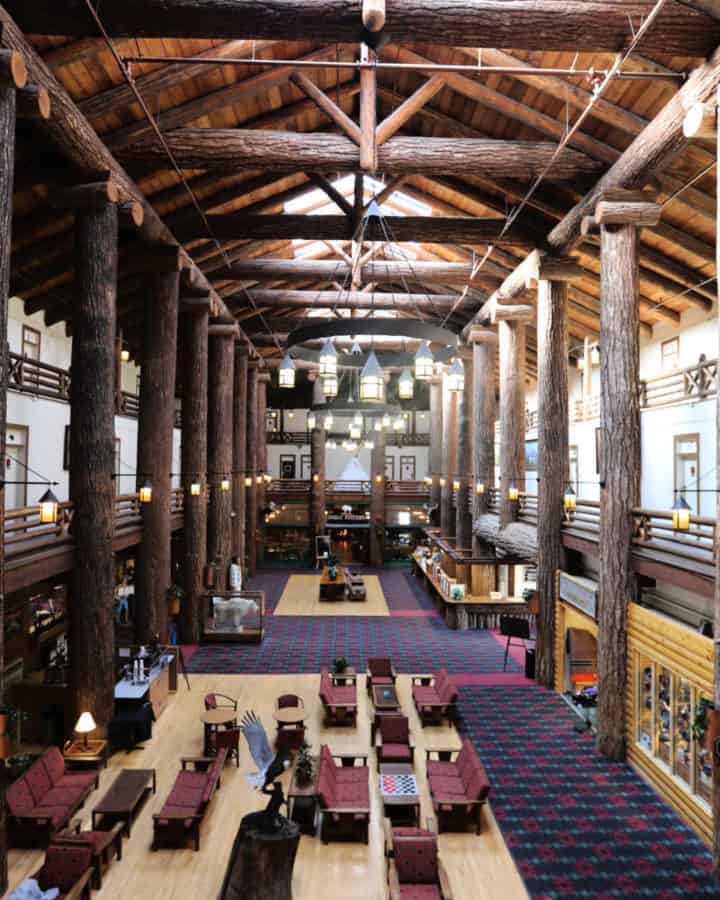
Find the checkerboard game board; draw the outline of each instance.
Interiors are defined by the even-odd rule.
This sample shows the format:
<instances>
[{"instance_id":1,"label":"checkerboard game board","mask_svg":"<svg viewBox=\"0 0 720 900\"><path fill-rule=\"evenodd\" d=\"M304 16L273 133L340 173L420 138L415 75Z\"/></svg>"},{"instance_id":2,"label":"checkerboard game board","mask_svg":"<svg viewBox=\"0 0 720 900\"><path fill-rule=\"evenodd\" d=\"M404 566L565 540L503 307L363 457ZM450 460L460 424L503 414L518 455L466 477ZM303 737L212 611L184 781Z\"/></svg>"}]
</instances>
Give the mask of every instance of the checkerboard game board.
<instances>
[{"instance_id":1,"label":"checkerboard game board","mask_svg":"<svg viewBox=\"0 0 720 900\"><path fill-rule=\"evenodd\" d=\"M380 778L380 786L382 795L388 797L415 796L419 793L415 776L410 774L382 774Z\"/></svg>"}]
</instances>

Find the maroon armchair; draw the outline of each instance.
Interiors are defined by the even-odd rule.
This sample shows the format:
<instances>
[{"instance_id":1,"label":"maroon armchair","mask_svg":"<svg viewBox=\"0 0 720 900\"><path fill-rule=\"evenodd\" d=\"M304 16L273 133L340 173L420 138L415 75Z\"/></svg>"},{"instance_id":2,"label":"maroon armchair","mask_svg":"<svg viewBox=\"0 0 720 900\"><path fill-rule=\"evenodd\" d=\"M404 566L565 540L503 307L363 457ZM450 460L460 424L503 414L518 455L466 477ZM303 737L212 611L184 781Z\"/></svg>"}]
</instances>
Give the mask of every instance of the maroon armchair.
<instances>
[{"instance_id":1,"label":"maroon armchair","mask_svg":"<svg viewBox=\"0 0 720 900\"><path fill-rule=\"evenodd\" d=\"M366 687L369 695L373 687L394 685L396 680L396 674L390 659L383 657L372 657L367 659L367 668Z\"/></svg>"},{"instance_id":2,"label":"maroon armchair","mask_svg":"<svg viewBox=\"0 0 720 900\"><path fill-rule=\"evenodd\" d=\"M305 727L304 722L290 723L277 722L276 749L296 750L301 747L305 739ZM284 694L277 698L276 705L277 710L288 708L299 708L304 709L304 701L300 696L293 694Z\"/></svg>"},{"instance_id":3,"label":"maroon armchair","mask_svg":"<svg viewBox=\"0 0 720 900\"><path fill-rule=\"evenodd\" d=\"M392 847L388 860L388 883L390 900L452 900L448 879L438 854L437 837L434 833L417 829L415 834L403 834L393 832Z\"/></svg>"},{"instance_id":4,"label":"maroon armchair","mask_svg":"<svg viewBox=\"0 0 720 900\"><path fill-rule=\"evenodd\" d=\"M332 754L327 745L321 745L318 773L318 796L320 808L322 812L321 827L321 839L325 844L332 838L350 837L355 839L358 834L367 845L370 815L369 774L366 756L357 754L343 755ZM340 765L336 765L336 760L340 761Z\"/></svg>"},{"instance_id":5,"label":"maroon armchair","mask_svg":"<svg viewBox=\"0 0 720 900\"><path fill-rule=\"evenodd\" d=\"M474 823L477 835L481 830L481 813L490 791L490 784L483 766L469 738L465 737L462 742L462 747L454 760L432 760L433 753L444 755L442 751L427 751L427 777L434 809L438 822L438 830L466 829L468 823Z\"/></svg>"},{"instance_id":6,"label":"maroon armchair","mask_svg":"<svg viewBox=\"0 0 720 900\"><path fill-rule=\"evenodd\" d=\"M458 690L450 679L446 670L442 669L435 674L429 676L421 675L413 677L412 694L417 711L423 724L441 724L443 719L447 719L449 724L455 717L455 707L458 696Z\"/></svg>"},{"instance_id":7,"label":"maroon armchair","mask_svg":"<svg viewBox=\"0 0 720 900\"><path fill-rule=\"evenodd\" d=\"M409 722L407 717L400 715L390 715L381 717L378 721L378 726L375 738L375 744L377 755L378 767L383 763L407 763L412 764L414 759L414 742L409 731Z\"/></svg>"},{"instance_id":8,"label":"maroon armchair","mask_svg":"<svg viewBox=\"0 0 720 900\"><path fill-rule=\"evenodd\" d=\"M216 731L214 735L216 752L220 752L221 750L225 750L226 756L226 760L234 758L239 769L239 746L240 730L237 726Z\"/></svg>"},{"instance_id":9,"label":"maroon armchair","mask_svg":"<svg viewBox=\"0 0 720 900\"><path fill-rule=\"evenodd\" d=\"M327 667L321 667L320 674L321 674L319 695L325 710L325 725L355 725L357 718L357 688L355 683L342 685L338 685L329 673ZM350 676L342 675L343 679L347 680Z\"/></svg>"},{"instance_id":10,"label":"maroon armchair","mask_svg":"<svg viewBox=\"0 0 720 900\"><path fill-rule=\"evenodd\" d=\"M56 887L59 891L58 900L88 900L91 891L92 863L92 849L88 844L51 844L47 849L43 865L34 875L41 890L46 891Z\"/></svg>"},{"instance_id":11,"label":"maroon armchair","mask_svg":"<svg viewBox=\"0 0 720 900\"><path fill-rule=\"evenodd\" d=\"M234 699L226 695L218 693L208 693L204 699L204 703L206 711L213 709L224 708L231 708L237 712L237 700Z\"/></svg>"}]
</instances>

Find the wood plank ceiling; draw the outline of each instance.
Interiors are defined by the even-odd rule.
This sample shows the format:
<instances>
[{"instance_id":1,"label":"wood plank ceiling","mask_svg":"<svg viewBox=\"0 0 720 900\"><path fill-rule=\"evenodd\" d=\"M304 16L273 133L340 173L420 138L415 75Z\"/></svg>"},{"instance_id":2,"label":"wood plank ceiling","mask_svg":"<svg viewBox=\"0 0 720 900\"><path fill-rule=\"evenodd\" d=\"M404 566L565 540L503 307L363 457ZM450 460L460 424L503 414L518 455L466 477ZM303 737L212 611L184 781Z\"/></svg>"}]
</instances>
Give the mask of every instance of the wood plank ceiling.
<instances>
[{"instance_id":1,"label":"wood plank ceiling","mask_svg":"<svg viewBox=\"0 0 720 900\"><path fill-rule=\"evenodd\" d=\"M129 150L149 134L148 122L102 38L34 35L33 44L110 149L134 175L146 197L232 309L262 355L277 356L280 351L268 328L283 335L298 317L320 313L316 301L303 308L301 296L284 306L278 292L269 306L253 306L245 289L312 291L339 288L331 279L242 277L243 260L345 260L351 248L348 238L294 240L285 234L260 233L211 239L187 190L169 164L132 163ZM335 134L338 129L292 78L296 66L203 65L175 63L133 63L135 83L163 132L185 128L238 129ZM695 307L710 316L714 295L715 174L711 147L697 142L681 151L657 181L664 209L662 224L642 232L640 285L642 329L647 336L657 323L678 324L682 312ZM587 77L544 76L526 71L483 75L443 71L430 100L406 122L400 134L414 137L559 142L566 129L592 99L593 82ZM39 136L33 122L20 123L13 229L12 291L23 299L28 313L43 311L47 323L72 322L73 270L72 216L50 206L56 183L78 177ZM256 215L281 214L291 202L293 211L341 215L354 205L353 175L336 180L342 196L333 203L316 174L257 166L222 170L187 169L183 173L206 214ZM671 73L689 73L703 57L662 55L657 48L634 55L626 67L668 77L614 81L569 146L604 172L683 83ZM465 174L410 173L393 181L381 171L365 180L363 202L368 204L376 186L392 185L384 205L387 215L494 218L500 228L529 185L472 169ZM459 330L524 255L529 244L537 244L588 189L586 177L560 183L544 182L516 221L519 244L496 247L453 313L451 323ZM231 40L118 36L113 45L124 55L322 61L357 59L358 45L326 43L321 40ZM551 68L606 69L613 59L610 52L538 51L389 43L378 54L382 62ZM570 287L570 346L599 337L599 245L591 235L577 248L584 275ZM122 235L121 278L118 295L119 324L133 353L139 355L143 304L149 302L129 262L137 239L129 231ZM303 73L357 123L360 86L356 69L326 67L303 69ZM390 115L431 77L418 71L378 69L378 121ZM418 261L476 262L486 254L487 243L414 241L398 251ZM402 292L461 295L463 285L423 282L420 276L375 285L374 294ZM421 310L397 310L397 315L437 316L426 304ZM535 372L535 344L532 334L528 343L528 371ZM392 248L377 245L374 261L382 261Z\"/></svg>"}]
</instances>

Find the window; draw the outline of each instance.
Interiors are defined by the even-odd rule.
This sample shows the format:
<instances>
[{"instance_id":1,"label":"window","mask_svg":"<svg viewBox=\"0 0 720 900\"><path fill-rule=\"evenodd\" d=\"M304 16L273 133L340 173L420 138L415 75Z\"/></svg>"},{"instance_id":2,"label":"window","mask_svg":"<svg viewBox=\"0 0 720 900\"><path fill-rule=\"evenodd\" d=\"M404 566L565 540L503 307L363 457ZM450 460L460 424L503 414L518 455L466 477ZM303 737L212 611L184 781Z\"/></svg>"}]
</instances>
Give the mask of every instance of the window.
<instances>
[{"instance_id":1,"label":"window","mask_svg":"<svg viewBox=\"0 0 720 900\"><path fill-rule=\"evenodd\" d=\"M699 466L699 433L678 435L674 436L674 487L676 494L683 497L696 515L699 514L700 487Z\"/></svg>"},{"instance_id":2,"label":"window","mask_svg":"<svg viewBox=\"0 0 720 900\"><path fill-rule=\"evenodd\" d=\"M679 336L665 341L661 345L661 365L662 371L671 371L679 368Z\"/></svg>"},{"instance_id":3,"label":"window","mask_svg":"<svg viewBox=\"0 0 720 900\"><path fill-rule=\"evenodd\" d=\"M266 431L269 433L276 433L280 431L280 410L268 409L266 412ZM289 414L290 411L284 415L289 419L290 430L292 429L293 419Z\"/></svg>"},{"instance_id":4,"label":"window","mask_svg":"<svg viewBox=\"0 0 720 900\"><path fill-rule=\"evenodd\" d=\"M33 360L39 361L40 357L41 339L41 335L39 331L27 326L23 326L22 331L22 355Z\"/></svg>"}]
</instances>

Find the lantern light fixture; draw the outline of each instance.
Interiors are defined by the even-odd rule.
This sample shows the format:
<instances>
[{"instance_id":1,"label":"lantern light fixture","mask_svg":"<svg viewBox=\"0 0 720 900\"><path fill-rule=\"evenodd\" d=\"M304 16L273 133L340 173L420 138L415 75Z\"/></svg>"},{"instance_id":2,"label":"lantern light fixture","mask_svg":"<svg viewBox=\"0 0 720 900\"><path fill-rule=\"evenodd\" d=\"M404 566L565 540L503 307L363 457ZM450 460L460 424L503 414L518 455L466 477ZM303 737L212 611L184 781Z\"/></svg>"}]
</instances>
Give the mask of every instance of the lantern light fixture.
<instances>
[{"instance_id":1,"label":"lantern light fixture","mask_svg":"<svg viewBox=\"0 0 720 900\"><path fill-rule=\"evenodd\" d=\"M389 428L391 424L391 418L389 414L385 413L382 418L381 423L383 428Z\"/></svg>"},{"instance_id":2,"label":"lantern light fixture","mask_svg":"<svg viewBox=\"0 0 720 900\"><path fill-rule=\"evenodd\" d=\"M383 479L383 475L382 474L378 474L375 476L375 480L377 484L382 483Z\"/></svg>"},{"instance_id":3,"label":"lantern light fixture","mask_svg":"<svg viewBox=\"0 0 720 900\"><path fill-rule=\"evenodd\" d=\"M508 489L508 499L513 502L519 500L519 491L515 484L511 483Z\"/></svg>"},{"instance_id":4,"label":"lantern light fixture","mask_svg":"<svg viewBox=\"0 0 720 900\"><path fill-rule=\"evenodd\" d=\"M453 483L453 488L454 492L459 490L461 485L459 480L454 478Z\"/></svg>"},{"instance_id":5,"label":"lantern light fixture","mask_svg":"<svg viewBox=\"0 0 720 900\"><path fill-rule=\"evenodd\" d=\"M121 362L125 363L129 362L130 358L130 351L126 348L122 348L120 352L120 358Z\"/></svg>"},{"instance_id":6,"label":"lantern light fixture","mask_svg":"<svg viewBox=\"0 0 720 900\"><path fill-rule=\"evenodd\" d=\"M229 478L223 477L220 482L220 488L222 492L226 493L230 491L231 483Z\"/></svg>"},{"instance_id":7,"label":"lantern light fixture","mask_svg":"<svg viewBox=\"0 0 720 900\"><path fill-rule=\"evenodd\" d=\"M319 373L322 378L330 376L337 376L337 352L331 339L327 338L321 350L319 358Z\"/></svg>"},{"instance_id":8,"label":"lantern light fixture","mask_svg":"<svg viewBox=\"0 0 720 900\"><path fill-rule=\"evenodd\" d=\"M245 487L249 488L250 487L252 486L252 479L250 476L246 476L244 480Z\"/></svg>"},{"instance_id":9,"label":"lantern light fixture","mask_svg":"<svg viewBox=\"0 0 720 900\"><path fill-rule=\"evenodd\" d=\"M360 375L360 400L367 402L379 402L383 400L384 382L384 373L373 350L371 351Z\"/></svg>"},{"instance_id":10,"label":"lantern light fixture","mask_svg":"<svg viewBox=\"0 0 720 900\"><path fill-rule=\"evenodd\" d=\"M40 522L44 524L56 524L58 517L58 499L49 487L42 496L39 501L40 509Z\"/></svg>"},{"instance_id":11,"label":"lantern light fixture","mask_svg":"<svg viewBox=\"0 0 720 900\"><path fill-rule=\"evenodd\" d=\"M325 430L328 430L333 426L334 420L332 413L326 413L324 420L324 426Z\"/></svg>"},{"instance_id":12,"label":"lantern light fixture","mask_svg":"<svg viewBox=\"0 0 720 900\"><path fill-rule=\"evenodd\" d=\"M256 484L261 485L263 482L263 476L261 472L260 474L256 475Z\"/></svg>"},{"instance_id":13,"label":"lantern light fixture","mask_svg":"<svg viewBox=\"0 0 720 900\"><path fill-rule=\"evenodd\" d=\"M199 481L193 481L190 485L190 496L200 496L201 490L201 485Z\"/></svg>"},{"instance_id":14,"label":"lantern light fixture","mask_svg":"<svg viewBox=\"0 0 720 900\"><path fill-rule=\"evenodd\" d=\"M479 481L478 481L475 486L475 490L478 495L481 495L485 493L485 486L483 482Z\"/></svg>"},{"instance_id":15,"label":"lantern light fixture","mask_svg":"<svg viewBox=\"0 0 720 900\"><path fill-rule=\"evenodd\" d=\"M382 423L382 419L378 418L377 418L374 423L374 431L379 432L381 432L383 427Z\"/></svg>"},{"instance_id":16,"label":"lantern light fixture","mask_svg":"<svg viewBox=\"0 0 720 900\"><path fill-rule=\"evenodd\" d=\"M566 512L571 512L576 510L577 500L576 492L569 483L563 495L563 505Z\"/></svg>"},{"instance_id":17,"label":"lantern light fixture","mask_svg":"<svg viewBox=\"0 0 720 900\"><path fill-rule=\"evenodd\" d=\"M455 357L449 370L447 375L448 385L448 390L457 393L463 391L465 386L465 376L463 364L459 358Z\"/></svg>"},{"instance_id":18,"label":"lantern light fixture","mask_svg":"<svg viewBox=\"0 0 720 900\"><path fill-rule=\"evenodd\" d=\"M691 508L682 495L679 493L672 508L672 521L673 529L677 531L688 531L690 527L690 520Z\"/></svg>"},{"instance_id":19,"label":"lantern light fixture","mask_svg":"<svg viewBox=\"0 0 720 900\"><path fill-rule=\"evenodd\" d=\"M269 485L272 481L272 477L270 473L265 473L264 476L264 481Z\"/></svg>"},{"instance_id":20,"label":"lantern light fixture","mask_svg":"<svg viewBox=\"0 0 720 900\"><path fill-rule=\"evenodd\" d=\"M336 374L330 374L322 378L322 393L325 398L335 398L338 394L338 380Z\"/></svg>"},{"instance_id":21,"label":"lantern light fixture","mask_svg":"<svg viewBox=\"0 0 720 900\"><path fill-rule=\"evenodd\" d=\"M414 379L409 369L405 367L398 380L398 394L399 398L408 400L413 399L414 393Z\"/></svg>"},{"instance_id":22,"label":"lantern light fixture","mask_svg":"<svg viewBox=\"0 0 720 900\"><path fill-rule=\"evenodd\" d=\"M396 416L396 417L393 423L393 427L394 431L399 432L405 430L405 418L400 414Z\"/></svg>"},{"instance_id":23,"label":"lantern light fixture","mask_svg":"<svg viewBox=\"0 0 720 900\"><path fill-rule=\"evenodd\" d=\"M434 359L428 341L423 341L416 352L414 357L415 365L415 379L427 381L431 379L433 374L433 369Z\"/></svg>"},{"instance_id":24,"label":"lantern light fixture","mask_svg":"<svg viewBox=\"0 0 720 900\"><path fill-rule=\"evenodd\" d=\"M295 363L288 353L286 353L278 369L278 383L280 388L291 389L295 387L296 381L296 367Z\"/></svg>"},{"instance_id":25,"label":"lantern light fixture","mask_svg":"<svg viewBox=\"0 0 720 900\"><path fill-rule=\"evenodd\" d=\"M139 498L140 502L145 504L152 502L152 485L150 481L146 479L144 483L140 488L139 493Z\"/></svg>"},{"instance_id":26,"label":"lantern light fixture","mask_svg":"<svg viewBox=\"0 0 720 900\"><path fill-rule=\"evenodd\" d=\"M313 473L312 479L314 484L319 482L319 474L317 473Z\"/></svg>"},{"instance_id":27,"label":"lantern light fixture","mask_svg":"<svg viewBox=\"0 0 720 900\"><path fill-rule=\"evenodd\" d=\"M362 428L363 422L363 418L362 414L358 412L354 415L353 419L353 423L361 426Z\"/></svg>"},{"instance_id":28,"label":"lantern light fixture","mask_svg":"<svg viewBox=\"0 0 720 900\"><path fill-rule=\"evenodd\" d=\"M314 412L309 412L307 416L307 430L311 430L315 429L317 422L317 418Z\"/></svg>"},{"instance_id":29,"label":"lantern light fixture","mask_svg":"<svg viewBox=\"0 0 720 900\"><path fill-rule=\"evenodd\" d=\"M440 476L439 480L439 484L442 489L446 486L446 479L444 476Z\"/></svg>"},{"instance_id":30,"label":"lantern light fixture","mask_svg":"<svg viewBox=\"0 0 720 900\"><path fill-rule=\"evenodd\" d=\"M362 427L352 422L349 427L349 435L351 439L356 440L361 438L362 432Z\"/></svg>"}]
</instances>

